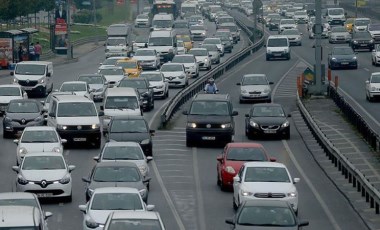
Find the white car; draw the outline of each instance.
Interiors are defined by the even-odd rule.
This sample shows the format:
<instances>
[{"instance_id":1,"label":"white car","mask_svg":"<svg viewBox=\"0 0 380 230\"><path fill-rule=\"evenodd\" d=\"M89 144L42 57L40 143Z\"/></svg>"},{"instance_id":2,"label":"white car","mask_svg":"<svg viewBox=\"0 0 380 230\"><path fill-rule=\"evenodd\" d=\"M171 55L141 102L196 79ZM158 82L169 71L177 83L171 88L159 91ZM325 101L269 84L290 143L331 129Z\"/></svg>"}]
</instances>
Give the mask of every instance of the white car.
<instances>
[{"instance_id":1,"label":"white car","mask_svg":"<svg viewBox=\"0 0 380 230\"><path fill-rule=\"evenodd\" d=\"M103 75L106 79L108 83L108 87L112 88L119 84L119 83L125 76L125 74L123 68L120 66L104 66L106 67L99 68L99 69L98 73Z\"/></svg>"},{"instance_id":2,"label":"white car","mask_svg":"<svg viewBox=\"0 0 380 230\"><path fill-rule=\"evenodd\" d=\"M304 10L300 10L295 12L294 13L293 19L299 24L303 24L308 23L308 19L309 19L307 12Z\"/></svg>"},{"instance_id":3,"label":"white car","mask_svg":"<svg viewBox=\"0 0 380 230\"><path fill-rule=\"evenodd\" d=\"M349 32L348 32L344 26L336 26L332 27L330 32L329 33L329 43L346 43L350 41L351 40L351 36Z\"/></svg>"},{"instance_id":4,"label":"white car","mask_svg":"<svg viewBox=\"0 0 380 230\"><path fill-rule=\"evenodd\" d=\"M84 213L83 224L83 230L102 230L106 222L107 218L113 211L120 210L133 210L138 212L141 211L150 211L154 209L154 205L146 205L143 201L139 192L136 188L124 187L106 187L95 189L89 201L86 205L79 205L79 210Z\"/></svg>"},{"instance_id":5,"label":"white car","mask_svg":"<svg viewBox=\"0 0 380 230\"><path fill-rule=\"evenodd\" d=\"M269 82L265 74L247 74L243 76L241 80L237 85L240 85L240 95L239 102L241 103L250 101L259 102L265 102L269 103L272 101L271 98L271 89L270 85L274 83L273 82Z\"/></svg>"},{"instance_id":6,"label":"white car","mask_svg":"<svg viewBox=\"0 0 380 230\"><path fill-rule=\"evenodd\" d=\"M151 48L140 48L135 51L133 58L137 60L142 69L159 69L160 65L160 57L156 50Z\"/></svg>"},{"instance_id":7,"label":"white car","mask_svg":"<svg viewBox=\"0 0 380 230\"><path fill-rule=\"evenodd\" d=\"M135 27L150 27L150 22L149 15L147 14L138 14L136 18L134 23L135 25Z\"/></svg>"},{"instance_id":8,"label":"white car","mask_svg":"<svg viewBox=\"0 0 380 230\"><path fill-rule=\"evenodd\" d=\"M380 64L380 45L376 45L373 51L372 52L372 65L376 66Z\"/></svg>"},{"instance_id":9,"label":"white car","mask_svg":"<svg viewBox=\"0 0 380 230\"><path fill-rule=\"evenodd\" d=\"M40 153L30 153L25 156L20 166L12 166L13 171L17 172L16 187L16 191L19 192L33 191L39 198L64 198L67 202L71 202L72 198L72 183L71 172L75 169L75 165L67 165L62 154L58 154L54 152L44 152Z\"/></svg>"},{"instance_id":10,"label":"white car","mask_svg":"<svg viewBox=\"0 0 380 230\"><path fill-rule=\"evenodd\" d=\"M286 29L282 31L281 35L286 36L288 39L291 46L293 45L297 46L301 46L302 44L302 33L300 33L298 29Z\"/></svg>"},{"instance_id":11,"label":"white car","mask_svg":"<svg viewBox=\"0 0 380 230\"><path fill-rule=\"evenodd\" d=\"M233 205L236 210L245 200L262 199L268 199L275 200L275 199L288 201L296 213L298 212L298 193L294 184L300 181L299 177L292 179L288 170L284 164L275 162L247 162L242 167L237 175L233 179L233 188L234 192L233 197Z\"/></svg>"},{"instance_id":12,"label":"white car","mask_svg":"<svg viewBox=\"0 0 380 230\"><path fill-rule=\"evenodd\" d=\"M372 73L368 80L364 83L366 83L366 99L369 101L373 101L374 98L378 98L380 95L380 72L376 72Z\"/></svg>"},{"instance_id":13,"label":"white car","mask_svg":"<svg viewBox=\"0 0 380 230\"><path fill-rule=\"evenodd\" d=\"M186 73L184 65L179 63L166 63L161 66L161 73L162 73L169 84L169 86L176 87L174 86L186 87L188 84L188 77Z\"/></svg>"},{"instance_id":14,"label":"white car","mask_svg":"<svg viewBox=\"0 0 380 230\"><path fill-rule=\"evenodd\" d=\"M280 21L279 28L278 32L279 34L286 29L297 29L297 25L294 19L281 19Z\"/></svg>"},{"instance_id":15,"label":"white car","mask_svg":"<svg viewBox=\"0 0 380 230\"><path fill-rule=\"evenodd\" d=\"M75 94L75 95L82 96L86 97L92 100L93 99L93 95L90 91L89 85L84 81L69 81L67 82L63 82L59 90L61 92L71 92Z\"/></svg>"},{"instance_id":16,"label":"white car","mask_svg":"<svg viewBox=\"0 0 380 230\"><path fill-rule=\"evenodd\" d=\"M182 55L175 55L171 62L174 63L179 63L184 65L185 66L185 70L188 75L189 76L194 77L198 77L199 75L199 67L196 59L194 55L192 54L184 54Z\"/></svg>"},{"instance_id":17,"label":"white car","mask_svg":"<svg viewBox=\"0 0 380 230\"><path fill-rule=\"evenodd\" d=\"M356 32L362 31L366 31L368 26L371 22L371 19L367 18L355 18L354 20L353 27L353 31Z\"/></svg>"},{"instance_id":18,"label":"white car","mask_svg":"<svg viewBox=\"0 0 380 230\"><path fill-rule=\"evenodd\" d=\"M204 40L207 36L207 31L205 27L206 26L200 25L193 25L191 26L190 27L190 34L193 41L196 40Z\"/></svg>"},{"instance_id":19,"label":"white car","mask_svg":"<svg viewBox=\"0 0 380 230\"><path fill-rule=\"evenodd\" d=\"M372 23L368 25L367 29L370 33L375 43L380 43L380 24L372 24Z\"/></svg>"},{"instance_id":20,"label":"white car","mask_svg":"<svg viewBox=\"0 0 380 230\"><path fill-rule=\"evenodd\" d=\"M211 59L210 55L206 48L192 48L188 53L194 55L199 66L199 68L203 68L207 70L211 69L211 64L212 66Z\"/></svg>"},{"instance_id":21,"label":"white car","mask_svg":"<svg viewBox=\"0 0 380 230\"><path fill-rule=\"evenodd\" d=\"M28 98L27 94L22 88L20 85L12 84L7 84L3 85L0 85L0 113L4 113L10 101L16 99L26 99Z\"/></svg>"},{"instance_id":22,"label":"white car","mask_svg":"<svg viewBox=\"0 0 380 230\"><path fill-rule=\"evenodd\" d=\"M186 54L186 49L183 41L181 40L177 40L177 54Z\"/></svg>"},{"instance_id":23,"label":"white car","mask_svg":"<svg viewBox=\"0 0 380 230\"><path fill-rule=\"evenodd\" d=\"M54 127L46 126L32 126L30 127L26 127L21 135L20 139L15 139L14 142L17 146L16 152L17 160L17 165L19 165L26 154L30 153L39 152L54 152L59 154L63 154L63 144L68 141L65 139L61 139Z\"/></svg>"},{"instance_id":24,"label":"white car","mask_svg":"<svg viewBox=\"0 0 380 230\"><path fill-rule=\"evenodd\" d=\"M107 142L102 149L99 156L94 157L94 160L98 162L119 161L126 161L135 163L138 167L143 177L146 177L149 173L149 167L147 163L153 159L151 156L146 157L139 143L135 142Z\"/></svg>"},{"instance_id":25,"label":"white car","mask_svg":"<svg viewBox=\"0 0 380 230\"><path fill-rule=\"evenodd\" d=\"M224 46L220 38L206 38L201 45L206 44L213 44L217 46L220 53L220 56L224 56L225 51L224 50Z\"/></svg>"},{"instance_id":26,"label":"white car","mask_svg":"<svg viewBox=\"0 0 380 230\"><path fill-rule=\"evenodd\" d=\"M126 211L115 211L110 214L105 225L104 230L125 229L150 229L165 230L164 224L158 212L150 211L141 211L137 212L133 210Z\"/></svg>"},{"instance_id":27,"label":"white car","mask_svg":"<svg viewBox=\"0 0 380 230\"><path fill-rule=\"evenodd\" d=\"M141 73L139 77L142 78L146 78L149 82L150 86L154 87L153 88L154 93L154 97L165 98L167 98L169 95L169 85L168 80L165 79L163 75L160 71L145 71Z\"/></svg>"},{"instance_id":28,"label":"white car","mask_svg":"<svg viewBox=\"0 0 380 230\"><path fill-rule=\"evenodd\" d=\"M112 67L116 66L117 62L118 61L126 58L127 57L120 56L116 56L114 57L110 57L106 59L101 63L100 64L100 68L99 66L98 73L99 71L99 70L104 68L105 67Z\"/></svg>"}]
</instances>

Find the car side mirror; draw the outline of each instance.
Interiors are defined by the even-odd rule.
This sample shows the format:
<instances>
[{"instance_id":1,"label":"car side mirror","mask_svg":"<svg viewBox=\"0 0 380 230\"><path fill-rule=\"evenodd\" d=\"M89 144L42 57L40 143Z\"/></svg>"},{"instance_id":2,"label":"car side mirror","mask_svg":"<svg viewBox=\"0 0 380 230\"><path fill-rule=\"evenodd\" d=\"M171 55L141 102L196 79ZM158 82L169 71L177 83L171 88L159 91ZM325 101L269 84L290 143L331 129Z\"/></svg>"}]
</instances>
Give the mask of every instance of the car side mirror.
<instances>
[{"instance_id":1,"label":"car side mirror","mask_svg":"<svg viewBox=\"0 0 380 230\"><path fill-rule=\"evenodd\" d=\"M300 35L303 35L303 33L300 33Z\"/></svg>"},{"instance_id":2,"label":"car side mirror","mask_svg":"<svg viewBox=\"0 0 380 230\"><path fill-rule=\"evenodd\" d=\"M150 180L153 178L147 177L143 179L143 183L147 183L151 181Z\"/></svg>"},{"instance_id":3,"label":"car side mirror","mask_svg":"<svg viewBox=\"0 0 380 230\"><path fill-rule=\"evenodd\" d=\"M233 219L231 218L229 218L225 220L225 223L232 225L235 225L235 223Z\"/></svg>"},{"instance_id":4,"label":"car side mirror","mask_svg":"<svg viewBox=\"0 0 380 230\"><path fill-rule=\"evenodd\" d=\"M18 173L20 171L20 167L18 166L12 166L12 170Z\"/></svg>"},{"instance_id":5,"label":"car side mirror","mask_svg":"<svg viewBox=\"0 0 380 230\"><path fill-rule=\"evenodd\" d=\"M242 84L239 82L237 83L235 84L239 86Z\"/></svg>"},{"instance_id":6,"label":"car side mirror","mask_svg":"<svg viewBox=\"0 0 380 230\"><path fill-rule=\"evenodd\" d=\"M23 94L23 98L27 99L28 97L28 95L25 91ZM43 104L44 104L44 103L43 102Z\"/></svg>"},{"instance_id":7,"label":"car side mirror","mask_svg":"<svg viewBox=\"0 0 380 230\"><path fill-rule=\"evenodd\" d=\"M14 143L18 145L19 143L19 139L17 139L13 140Z\"/></svg>"},{"instance_id":8,"label":"car side mirror","mask_svg":"<svg viewBox=\"0 0 380 230\"><path fill-rule=\"evenodd\" d=\"M49 71L46 75L47 77L51 77L51 73Z\"/></svg>"},{"instance_id":9,"label":"car side mirror","mask_svg":"<svg viewBox=\"0 0 380 230\"><path fill-rule=\"evenodd\" d=\"M91 182L89 178L83 177L82 180L83 182L90 183Z\"/></svg>"},{"instance_id":10,"label":"car side mirror","mask_svg":"<svg viewBox=\"0 0 380 230\"><path fill-rule=\"evenodd\" d=\"M365 83L368 84L370 83L369 80L366 80Z\"/></svg>"},{"instance_id":11,"label":"car side mirror","mask_svg":"<svg viewBox=\"0 0 380 230\"><path fill-rule=\"evenodd\" d=\"M147 156L146 158L147 162L149 162L153 160L153 157L151 156Z\"/></svg>"},{"instance_id":12,"label":"car side mirror","mask_svg":"<svg viewBox=\"0 0 380 230\"><path fill-rule=\"evenodd\" d=\"M273 85L275 83L273 82L269 82L270 85Z\"/></svg>"},{"instance_id":13,"label":"car side mirror","mask_svg":"<svg viewBox=\"0 0 380 230\"><path fill-rule=\"evenodd\" d=\"M14 76L14 72L13 71L9 73L11 74L9 75Z\"/></svg>"},{"instance_id":14,"label":"car side mirror","mask_svg":"<svg viewBox=\"0 0 380 230\"><path fill-rule=\"evenodd\" d=\"M291 117L291 114L287 114L287 117Z\"/></svg>"},{"instance_id":15,"label":"car side mirror","mask_svg":"<svg viewBox=\"0 0 380 230\"><path fill-rule=\"evenodd\" d=\"M100 158L100 156L97 156L93 157L93 160L96 160L94 161L99 162Z\"/></svg>"},{"instance_id":16,"label":"car side mirror","mask_svg":"<svg viewBox=\"0 0 380 230\"><path fill-rule=\"evenodd\" d=\"M267 47L265 43L263 46L263 47Z\"/></svg>"},{"instance_id":17,"label":"car side mirror","mask_svg":"<svg viewBox=\"0 0 380 230\"><path fill-rule=\"evenodd\" d=\"M155 205L147 205L146 207L147 211L153 211L155 209Z\"/></svg>"},{"instance_id":18,"label":"car side mirror","mask_svg":"<svg viewBox=\"0 0 380 230\"><path fill-rule=\"evenodd\" d=\"M245 117L248 118L249 118L249 114L245 114Z\"/></svg>"},{"instance_id":19,"label":"car side mirror","mask_svg":"<svg viewBox=\"0 0 380 230\"><path fill-rule=\"evenodd\" d=\"M237 116L238 115L238 111L233 111L232 114L232 116Z\"/></svg>"},{"instance_id":20,"label":"car side mirror","mask_svg":"<svg viewBox=\"0 0 380 230\"><path fill-rule=\"evenodd\" d=\"M51 117L55 117L55 113L54 112L50 112L49 115Z\"/></svg>"},{"instance_id":21,"label":"car side mirror","mask_svg":"<svg viewBox=\"0 0 380 230\"><path fill-rule=\"evenodd\" d=\"M188 111L186 110L185 110L181 113L184 115L188 115Z\"/></svg>"},{"instance_id":22,"label":"car side mirror","mask_svg":"<svg viewBox=\"0 0 380 230\"><path fill-rule=\"evenodd\" d=\"M39 102L43 105L45 105L45 101L41 101ZM24 92L24 94L25 94L25 93Z\"/></svg>"},{"instance_id":23,"label":"car side mirror","mask_svg":"<svg viewBox=\"0 0 380 230\"><path fill-rule=\"evenodd\" d=\"M271 162L276 162L278 160L276 158L272 157L270 157L269 160Z\"/></svg>"},{"instance_id":24,"label":"car side mirror","mask_svg":"<svg viewBox=\"0 0 380 230\"><path fill-rule=\"evenodd\" d=\"M309 225L309 221L301 220L300 220L298 224L299 227L308 226Z\"/></svg>"},{"instance_id":25,"label":"car side mirror","mask_svg":"<svg viewBox=\"0 0 380 230\"><path fill-rule=\"evenodd\" d=\"M149 130L149 132L153 137L155 133L155 130Z\"/></svg>"},{"instance_id":26,"label":"car side mirror","mask_svg":"<svg viewBox=\"0 0 380 230\"><path fill-rule=\"evenodd\" d=\"M99 111L98 114L98 116L104 116L104 112L103 111Z\"/></svg>"},{"instance_id":27,"label":"car side mirror","mask_svg":"<svg viewBox=\"0 0 380 230\"><path fill-rule=\"evenodd\" d=\"M68 171L71 172L74 170L75 170L76 166L72 165L69 165L68 167Z\"/></svg>"},{"instance_id":28,"label":"car side mirror","mask_svg":"<svg viewBox=\"0 0 380 230\"><path fill-rule=\"evenodd\" d=\"M293 181L294 185L295 184L300 182L300 178L294 178Z\"/></svg>"},{"instance_id":29,"label":"car side mirror","mask_svg":"<svg viewBox=\"0 0 380 230\"><path fill-rule=\"evenodd\" d=\"M235 176L233 179L234 182L239 183L241 182L241 180L239 176Z\"/></svg>"},{"instance_id":30,"label":"car side mirror","mask_svg":"<svg viewBox=\"0 0 380 230\"><path fill-rule=\"evenodd\" d=\"M217 159L218 162L223 163L223 155L218 155L216 159Z\"/></svg>"},{"instance_id":31,"label":"car side mirror","mask_svg":"<svg viewBox=\"0 0 380 230\"><path fill-rule=\"evenodd\" d=\"M44 214L44 218L45 220L52 216L53 214L50 212L45 212Z\"/></svg>"},{"instance_id":32,"label":"car side mirror","mask_svg":"<svg viewBox=\"0 0 380 230\"><path fill-rule=\"evenodd\" d=\"M67 140L65 139L61 139L61 143L63 144L67 143Z\"/></svg>"},{"instance_id":33,"label":"car side mirror","mask_svg":"<svg viewBox=\"0 0 380 230\"><path fill-rule=\"evenodd\" d=\"M78 207L80 211L83 211L81 212L86 213L87 206L85 205L79 205Z\"/></svg>"}]
</instances>

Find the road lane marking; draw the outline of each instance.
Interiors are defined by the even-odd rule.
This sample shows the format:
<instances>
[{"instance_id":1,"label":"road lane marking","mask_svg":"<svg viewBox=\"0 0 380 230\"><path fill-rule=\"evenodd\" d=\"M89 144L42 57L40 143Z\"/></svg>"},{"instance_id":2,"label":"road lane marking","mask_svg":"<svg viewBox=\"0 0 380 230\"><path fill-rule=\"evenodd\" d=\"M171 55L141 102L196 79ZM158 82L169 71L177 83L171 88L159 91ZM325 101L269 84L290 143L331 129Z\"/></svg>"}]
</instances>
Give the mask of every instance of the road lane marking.
<instances>
[{"instance_id":1,"label":"road lane marking","mask_svg":"<svg viewBox=\"0 0 380 230\"><path fill-rule=\"evenodd\" d=\"M371 71L367 68L364 68L362 69L368 72Z\"/></svg>"},{"instance_id":2,"label":"road lane marking","mask_svg":"<svg viewBox=\"0 0 380 230\"><path fill-rule=\"evenodd\" d=\"M336 230L342 230L339 226L333 214L328 207L319 193L298 162L295 157L288 144L286 140L282 140L283 145L288 153L289 156L291 160L301 175L312 192L320 204L321 206L331 223L333 228Z\"/></svg>"},{"instance_id":3,"label":"road lane marking","mask_svg":"<svg viewBox=\"0 0 380 230\"><path fill-rule=\"evenodd\" d=\"M206 226L204 209L204 205L202 191L200 181L199 171L197 155L197 148L192 148L193 150L193 163L194 177L196 189L196 194L198 203L197 208L198 212L198 219L200 226L200 230L207 230Z\"/></svg>"}]
</instances>

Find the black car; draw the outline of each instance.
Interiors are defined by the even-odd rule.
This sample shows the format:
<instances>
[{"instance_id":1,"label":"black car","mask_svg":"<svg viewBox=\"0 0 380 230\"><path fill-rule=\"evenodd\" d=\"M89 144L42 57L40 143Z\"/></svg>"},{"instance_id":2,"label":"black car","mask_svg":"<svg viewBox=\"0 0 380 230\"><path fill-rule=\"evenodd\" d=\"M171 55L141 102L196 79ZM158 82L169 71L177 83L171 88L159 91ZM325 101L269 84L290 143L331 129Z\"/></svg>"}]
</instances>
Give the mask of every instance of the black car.
<instances>
[{"instance_id":1,"label":"black car","mask_svg":"<svg viewBox=\"0 0 380 230\"><path fill-rule=\"evenodd\" d=\"M85 196L88 203L95 189L99 188L110 187L130 187L138 189L143 200L147 203L148 195L148 185L151 178L147 177L145 178L142 176L138 167L135 163L131 162L113 161L108 162L100 162L95 165L92 170L88 178L83 176L82 181L87 183Z\"/></svg>"},{"instance_id":2,"label":"black car","mask_svg":"<svg viewBox=\"0 0 380 230\"><path fill-rule=\"evenodd\" d=\"M222 35L215 35L216 38L220 38L224 47L225 52L232 53L233 46L233 42L231 42L230 37Z\"/></svg>"},{"instance_id":3,"label":"black car","mask_svg":"<svg viewBox=\"0 0 380 230\"><path fill-rule=\"evenodd\" d=\"M309 221L300 220L299 221L293 209L287 201L280 200L256 199L254 200L250 200L243 202L237 211L233 218L226 219L226 223L232 226L231 229L238 230L252 229L269 230L279 229L294 230L298 230L305 226L309 225Z\"/></svg>"},{"instance_id":4,"label":"black car","mask_svg":"<svg viewBox=\"0 0 380 230\"><path fill-rule=\"evenodd\" d=\"M282 20L278 18L274 18L272 19L271 19L268 26L270 31L277 30L279 29L280 20Z\"/></svg>"},{"instance_id":5,"label":"black car","mask_svg":"<svg viewBox=\"0 0 380 230\"><path fill-rule=\"evenodd\" d=\"M41 103L35 100L29 99L18 99L14 100L11 100L4 114L3 125L3 137L8 138L23 131L25 127L32 126L42 126L45 124L44 113L43 107Z\"/></svg>"},{"instance_id":6,"label":"black car","mask_svg":"<svg viewBox=\"0 0 380 230\"><path fill-rule=\"evenodd\" d=\"M360 32L355 32L352 34L352 38L350 44L350 45L354 51L357 49L367 49L371 52L374 48L374 41L371 35L368 31L358 31Z\"/></svg>"},{"instance_id":7,"label":"black car","mask_svg":"<svg viewBox=\"0 0 380 230\"><path fill-rule=\"evenodd\" d=\"M252 106L249 113L244 116L246 117L245 124L245 132L246 136L250 139L257 138L263 136L279 136L289 140L290 136L290 124L287 119L290 115L290 113L287 117L283 108L280 104L270 103L260 103Z\"/></svg>"},{"instance_id":8,"label":"black car","mask_svg":"<svg viewBox=\"0 0 380 230\"><path fill-rule=\"evenodd\" d=\"M183 115L187 115L186 138L186 144L189 148L198 142L214 142L225 146L225 144L233 141L233 137L235 130L235 125L233 117L234 116L238 115L238 111L233 111L232 103L229 94L198 94L192 100L189 111L183 111Z\"/></svg>"},{"instance_id":9,"label":"black car","mask_svg":"<svg viewBox=\"0 0 380 230\"><path fill-rule=\"evenodd\" d=\"M128 87L137 89L139 93L141 100L142 108L147 111L153 110L154 106L154 93L153 89L154 88L149 85L149 81L145 78L124 78L119 82L118 87Z\"/></svg>"},{"instance_id":10,"label":"black car","mask_svg":"<svg viewBox=\"0 0 380 230\"><path fill-rule=\"evenodd\" d=\"M328 56L328 65L330 69L343 68L352 68L357 69L358 67L358 63L356 55L354 51L349 47L345 47L337 46L339 47L334 47L331 52Z\"/></svg>"},{"instance_id":11,"label":"black car","mask_svg":"<svg viewBox=\"0 0 380 230\"><path fill-rule=\"evenodd\" d=\"M154 135L155 130L150 130L147 122L143 116L113 116L111 120L108 128L107 137L107 141L113 140L116 141L131 141L140 143L140 145L144 152L145 156L152 156L153 154L152 148L153 148L152 140L152 136Z\"/></svg>"}]
</instances>

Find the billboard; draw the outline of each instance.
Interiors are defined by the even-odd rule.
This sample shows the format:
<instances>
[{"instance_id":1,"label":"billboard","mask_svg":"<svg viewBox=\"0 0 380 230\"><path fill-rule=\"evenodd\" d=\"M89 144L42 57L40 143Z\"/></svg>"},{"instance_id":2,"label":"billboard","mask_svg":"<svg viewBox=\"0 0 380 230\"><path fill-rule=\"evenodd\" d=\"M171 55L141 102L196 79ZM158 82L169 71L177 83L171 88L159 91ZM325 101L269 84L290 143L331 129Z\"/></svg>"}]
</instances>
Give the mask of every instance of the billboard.
<instances>
[{"instance_id":1,"label":"billboard","mask_svg":"<svg viewBox=\"0 0 380 230\"><path fill-rule=\"evenodd\" d=\"M0 66L4 68L5 68L9 65L8 64L13 62L13 57L12 42L12 38L0 38Z\"/></svg>"},{"instance_id":2,"label":"billboard","mask_svg":"<svg viewBox=\"0 0 380 230\"><path fill-rule=\"evenodd\" d=\"M66 7L67 9L66 1L61 0L56 2L55 17L55 28L54 33L55 39L55 49L58 50L66 49L67 47L67 16Z\"/></svg>"}]
</instances>

